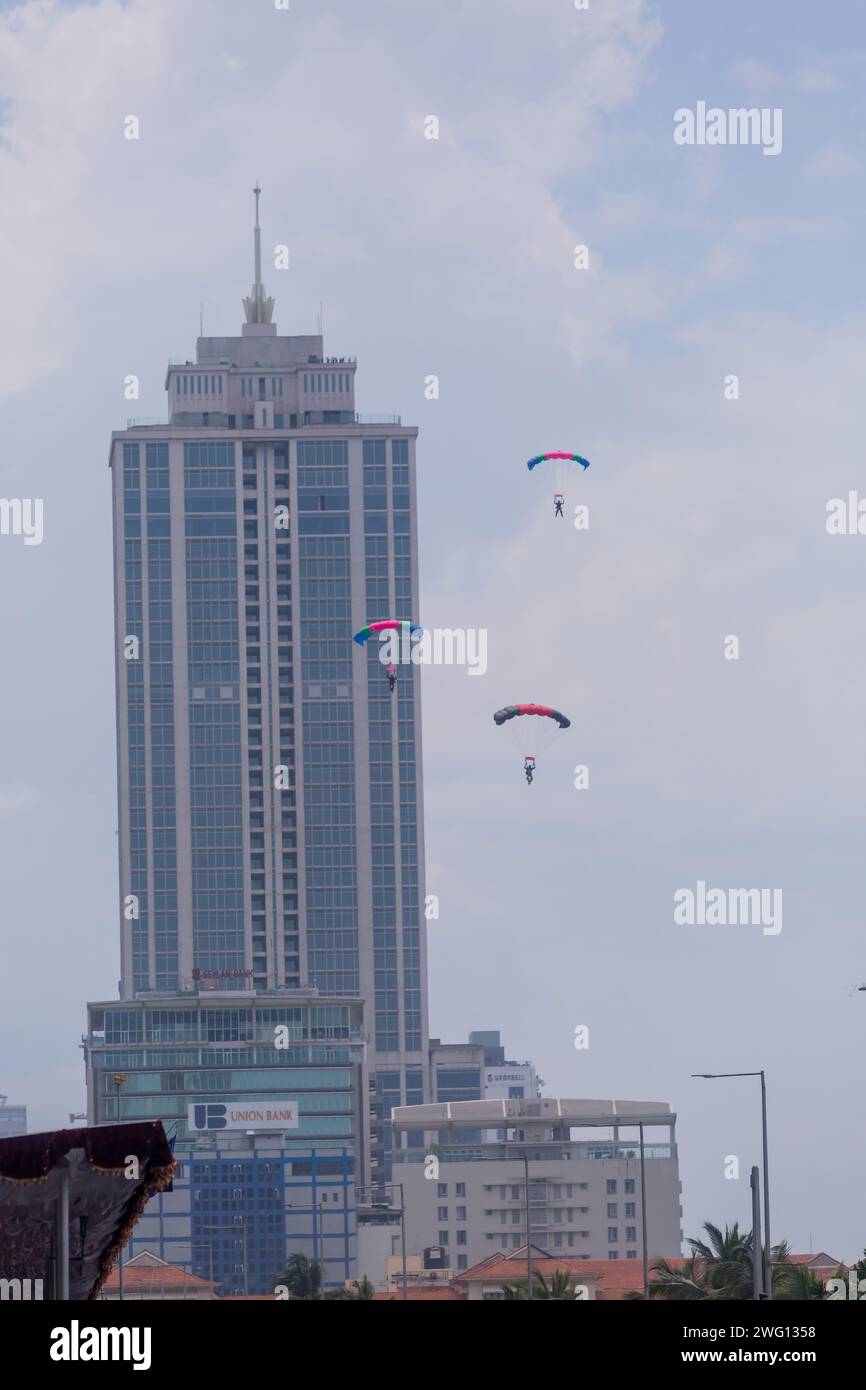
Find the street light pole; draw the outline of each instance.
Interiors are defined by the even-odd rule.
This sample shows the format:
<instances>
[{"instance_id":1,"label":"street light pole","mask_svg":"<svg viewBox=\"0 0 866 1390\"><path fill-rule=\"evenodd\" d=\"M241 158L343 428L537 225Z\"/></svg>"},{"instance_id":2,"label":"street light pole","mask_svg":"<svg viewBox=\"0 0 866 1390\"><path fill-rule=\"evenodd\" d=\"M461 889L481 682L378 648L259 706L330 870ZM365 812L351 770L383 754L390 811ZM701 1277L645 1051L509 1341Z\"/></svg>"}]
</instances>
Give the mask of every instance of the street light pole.
<instances>
[{"instance_id":1,"label":"street light pole","mask_svg":"<svg viewBox=\"0 0 866 1390\"><path fill-rule=\"evenodd\" d=\"M403 1183L398 1184L400 1196L401 1241L402 1285L402 1299L407 1300L407 1274L406 1251L405 1228L405 1213L404 1190Z\"/></svg>"},{"instance_id":2,"label":"street light pole","mask_svg":"<svg viewBox=\"0 0 866 1390\"><path fill-rule=\"evenodd\" d=\"M767 1298L772 1299L773 1282L772 1251L770 1237L768 1166L767 1106L765 1073L763 1068L760 1072L762 1101L763 1180L764 1186L764 1242L765 1246L764 1259L765 1270L764 1285Z\"/></svg>"},{"instance_id":3,"label":"street light pole","mask_svg":"<svg viewBox=\"0 0 866 1390\"><path fill-rule=\"evenodd\" d=\"M763 1179L764 1189L763 1197L764 1205L764 1256L763 1261L764 1281L764 1296L772 1300L773 1290L772 1249L770 1231L767 1105L765 1072L762 1070L739 1073L698 1073L691 1076L703 1079L713 1079L759 1077L761 1082ZM758 1257L759 1253L756 1249L753 1253L753 1259Z\"/></svg>"},{"instance_id":4,"label":"street light pole","mask_svg":"<svg viewBox=\"0 0 866 1390\"><path fill-rule=\"evenodd\" d=\"M752 1196L752 1217L753 1251L752 1265L753 1281L753 1298L756 1302L761 1299L762 1285L762 1271L760 1263L755 1256L760 1238L760 1183L757 1165L751 1167L750 1181Z\"/></svg>"},{"instance_id":5,"label":"street light pole","mask_svg":"<svg viewBox=\"0 0 866 1390\"><path fill-rule=\"evenodd\" d=\"M533 1278L530 1209L529 1184L529 1157L524 1153L523 1157L525 1177L525 1205L527 1248L527 1272L528 1288L527 1295L528 1299L533 1299Z\"/></svg>"},{"instance_id":6,"label":"street light pole","mask_svg":"<svg viewBox=\"0 0 866 1390\"><path fill-rule=\"evenodd\" d=\"M320 1298L323 1302L325 1298L325 1254L326 1250L325 1239L325 1203L327 1194L325 1193L320 1196L319 1215L319 1223L321 1247L321 1256L320 1265L321 1269L320 1284Z\"/></svg>"},{"instance_id":7,"label":"street light pole","mask_svg":"<svg viewBox=\"0 0 866 1390\"><path fill-rule=\"evenodd\" d=\"M641 1191L642 1241L643 1291L644 1300L649 1298L646 1202L645 1169L644 1136L644 1125L640 1122L639 1127L640 1157Z\"/></svg>"}]
</instances>

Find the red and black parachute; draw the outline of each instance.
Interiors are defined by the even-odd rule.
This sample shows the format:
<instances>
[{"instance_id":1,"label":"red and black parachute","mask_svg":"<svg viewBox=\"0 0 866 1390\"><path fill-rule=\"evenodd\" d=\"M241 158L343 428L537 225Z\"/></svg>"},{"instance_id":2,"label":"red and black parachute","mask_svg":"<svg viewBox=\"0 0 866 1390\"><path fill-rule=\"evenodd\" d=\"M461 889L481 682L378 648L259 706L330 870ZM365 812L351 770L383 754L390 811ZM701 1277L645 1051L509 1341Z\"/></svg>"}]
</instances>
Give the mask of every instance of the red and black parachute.
<instances>
[{"instance_id":1,"label":"red and black parachute","mask_svg":"<svg viewBox=\"0 0 866 1390\"><path fill-rule=\"evenodd\" d=\"M551 707L531 703L507 706L495 712L493 717L496 724L500 727L510 720L525 715L535 715L549 718L556 721L561 729L566 729L570 727L571 722L563 713Z\"/></svg>"}]
</instances>

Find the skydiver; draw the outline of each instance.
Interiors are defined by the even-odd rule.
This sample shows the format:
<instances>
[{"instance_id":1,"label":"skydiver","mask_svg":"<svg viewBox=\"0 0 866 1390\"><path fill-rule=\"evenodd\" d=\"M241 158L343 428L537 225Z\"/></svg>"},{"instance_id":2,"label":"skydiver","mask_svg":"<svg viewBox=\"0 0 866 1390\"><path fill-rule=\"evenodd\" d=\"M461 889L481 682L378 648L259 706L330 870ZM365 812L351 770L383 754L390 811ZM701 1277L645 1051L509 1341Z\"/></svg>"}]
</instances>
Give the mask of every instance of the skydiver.
<instances>
[{"instance_id":1,"label":"skydiver","mask_svg":"<svg viewBox=\"0 0 866 1390\"><path fill-rule=\"evenodd\" d=\"M564 501L562 494L555 494L555 516L564 517L563 505Z\"/></svg>"},{"instance_id":2,"label":"skydiver","mask_svg":"<svg viewBox=\"0 0 866 1390\"><path fill-rule=\"evenodd\" d=\"M388 667L387 670L389 687L389 691L393 693L396 685L396 668L392 667Z\"/></svg>"},{"instance_id":3,"label":"skydiver","mask_svg":"<svg viewBox=\"0 0 866 1390\"><path fill-rule=\"evenodd\" d=\"M524 766L524 771L526 779L528 785L532 785L535 764L535 760L533 756L529 755L525 757Z\"/></svg>"}]
</instances>

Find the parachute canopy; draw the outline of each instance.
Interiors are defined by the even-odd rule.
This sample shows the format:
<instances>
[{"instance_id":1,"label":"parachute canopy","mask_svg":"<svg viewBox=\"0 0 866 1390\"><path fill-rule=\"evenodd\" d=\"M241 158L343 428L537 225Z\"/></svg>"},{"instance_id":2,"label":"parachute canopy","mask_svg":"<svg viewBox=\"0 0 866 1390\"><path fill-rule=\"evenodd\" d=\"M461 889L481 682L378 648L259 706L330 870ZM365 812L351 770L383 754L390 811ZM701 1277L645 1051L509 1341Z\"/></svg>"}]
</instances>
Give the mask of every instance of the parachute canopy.
<instances>
[{"instance_id":1,"label":"parachute canopy","mask_svg":"<svg viewBox=\"0 0 866 1390\"><path fill-rule=\"evenodd\" d=\"M547 452L532 458L527 461L527 466L530 471L543 462L547 460L569 460L580 464L586 470L590 465L588 460L578 454L563 452Z\"/></svg>"},{"instance_id":2,"label":"parachute canopy","mask_svg":"<svg viewBox=\"0 0 866 1390\"><path fill-rule=\"evenodd\" d=\"M494 721L498 726L502 726L508 721L517 717L527 715L536 715L545 717L555 720L561 729L569 729L571 721L562 713L550 707L534 704L520 704L505 707L494 713Z\"/></svg>"},{"instance_id":3,"label":"parachute canopy","mask_svg":"<svg viewBox=\"0 0 866 1390\"><path fill-rule=\"evenodd\" d=\"M388 619L373 622L355 634L353 640L360 645L364 645L374 633L378 633L387 630L396 630L408 634L410 638L423 635L423 628L407 620Z\"/></svg>"}]
</instances>

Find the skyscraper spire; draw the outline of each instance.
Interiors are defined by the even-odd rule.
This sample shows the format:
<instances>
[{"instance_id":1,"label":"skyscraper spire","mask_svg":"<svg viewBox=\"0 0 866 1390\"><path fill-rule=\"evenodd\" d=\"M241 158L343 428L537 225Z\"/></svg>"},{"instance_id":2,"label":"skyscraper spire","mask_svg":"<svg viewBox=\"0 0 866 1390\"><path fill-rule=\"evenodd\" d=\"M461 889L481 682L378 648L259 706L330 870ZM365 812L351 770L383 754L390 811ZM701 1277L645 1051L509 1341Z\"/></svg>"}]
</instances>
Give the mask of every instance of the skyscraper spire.
<instances>
[{"instance_id":1,"label":"skyscraper spire","mask_svg":"<svg viewBox=\"0 0 866 1390\"><path fill-rule=\"evenodd\" d=\"M250 296L243 299L243 305L247 323L271 324L274 305L274 299L266 296L262 279L261 254L261 233L259 217L259 201L261 189L257 183L253 191L255 200L254 255L254 272L255 278Z\"/></svg>"}]
</instances>

